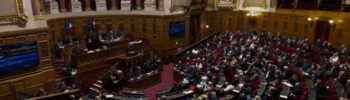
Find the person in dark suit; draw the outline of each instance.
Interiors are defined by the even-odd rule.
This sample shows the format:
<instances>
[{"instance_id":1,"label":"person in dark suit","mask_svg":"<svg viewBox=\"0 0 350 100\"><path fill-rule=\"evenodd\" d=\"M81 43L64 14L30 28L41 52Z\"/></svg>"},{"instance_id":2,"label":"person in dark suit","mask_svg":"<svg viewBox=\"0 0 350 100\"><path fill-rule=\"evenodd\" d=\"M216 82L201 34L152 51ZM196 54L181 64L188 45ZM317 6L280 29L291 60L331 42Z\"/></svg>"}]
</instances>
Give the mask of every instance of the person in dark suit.
<instances>
[{"instance_id":1,"label":"person in dark suit","mask_svg":"<svg viewBox=\"0 0 350 100\"><path fill-rule=\"evenodd\" d=\"M281 73L283 73L283 77L286 79L290 79L293 74L293 70L292 72L288 67L289 66L284 66L284 71Z\"/></svg>"},{"instance_id":2,"label":"person in dark suit","mask_svg":"<svg viewBox=\"0 0 350 100\"><path fill-rule=\"evenodd\" d=\"M346 83L349 78L349 76L344 72L346 71L340 71L339 74L338 81L344 86L346 86Z\"/></svg>"},{"instance_id":3,"label":"person in dark suit","mask_svg":"<svg viewBox=\"0 0 350 100\"><path fill-rule=\"evenodd\" d=\"M303 93L303 89L302 91L301 84L300 83L296 83L294 88L292 89L291 94L290 96L294 98L295 97L301 96Z\"/></svg>"},{"instance_id":4,"label":"person in dark suit","mask_svg":"<svg viewBox=\"0 0 350 100\"><path fill-rule=\"evenodd\" d=\"M179 86L175 83L174 83L170 90L170 93L174 93L178 91L179 90Z\"/></svg>"},{"instance_id":5,"label":"person in dark suit","mask_svg":"<svg viewBox=\"0 0 350 100\"><path fill-rule=\"evenodd\" d=\"M337 77L340 70L337 64L334 64L334 66L333 64L329 70L328 69L330 76L335 77Z\"/></svg>"},{"instance_id":6,"label":"person in dark suit","mask_svg":"<svg viewBox=\"0 0 350 100\"><path fill-rule=\"evenodd\" d=\"M325 95L326 93L327 95L327 91L328 91L325 85L323 84L321 79L317 79L314 87L312 88L316 91L317 95L317 98L316 96L317 100L323 100L323 99Z\"/></svg>"}]
</instances>

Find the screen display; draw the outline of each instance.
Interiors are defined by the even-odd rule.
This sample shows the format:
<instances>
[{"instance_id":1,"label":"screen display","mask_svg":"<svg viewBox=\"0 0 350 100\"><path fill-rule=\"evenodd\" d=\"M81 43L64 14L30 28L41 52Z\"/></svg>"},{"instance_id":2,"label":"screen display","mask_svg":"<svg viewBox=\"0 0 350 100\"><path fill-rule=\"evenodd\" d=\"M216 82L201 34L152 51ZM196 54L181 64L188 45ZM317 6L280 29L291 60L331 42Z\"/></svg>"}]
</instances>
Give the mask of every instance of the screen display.
<instances>
[{"instance_id":1,"label":"screen display","mask_svg":"<svg viewBox=\"0 0 350 100\"><path fill-rule=\"evenodd\" d=\"M0 45L0 73L2 72L6 72L18 69L35 66L35 65L39 65L39 60L38 53L37 42L36 41L32 41L30 42L26 42L13 44L5 45Z\"/></svg>"},{"instance_id":2,"label":"screen display","mask_svg":"<svg viewBox=\"0 0 350 100\"><path fill-rule=\"evenodd\" d=\"M174 22L170 22L169 25L169 32L170 36L179 35L180 34L184 34L185 32L185 21L172 21Z\"/></svg>"}]
</instances>

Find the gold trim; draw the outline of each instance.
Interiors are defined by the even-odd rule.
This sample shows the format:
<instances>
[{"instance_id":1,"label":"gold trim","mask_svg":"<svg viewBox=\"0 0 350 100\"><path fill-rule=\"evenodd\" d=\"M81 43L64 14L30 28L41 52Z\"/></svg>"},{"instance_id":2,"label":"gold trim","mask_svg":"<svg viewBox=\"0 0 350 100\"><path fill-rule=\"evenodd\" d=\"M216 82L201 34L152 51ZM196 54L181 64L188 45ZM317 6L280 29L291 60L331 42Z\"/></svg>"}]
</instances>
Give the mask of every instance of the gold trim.
<instances>
[{"instance_id":1,"label":"gold trim","mask_svg":"<svg viewBox=\"0 0 350 100\"><path fill-rule=\"evenodd\" d=\"M16 10L16 14L4 15L0 15L0 22L2 22L12 24L16 24L20 26L24 26L27 22L28 21L28 17L25 14L23 5L23 1L21 0L15 0L16 6L15 4Z\"/></svg>"},{"instance_id":2,"label":"gold trim","mask_svg":"<svg viewBox=\"0 0 350 100\"><path fill-rule=\"evenodd\" d=\"M36 15L38 16L32 16L34 17L34 21L44 20L44 18L40 15Z\"/></svg>"},{"instance_id":3,"label":"gold trim","mask_svg":"<svg viewBox=\"0 0 350 100\"><path fill-rule=\"evenodd\" d=\"M266 0L263 0L264 3L262 4L258 3L260 4L248 4L246 0L244 0L243 7L242 5L243 8L250 7L261 7L265 9L267 9L267 7Z\"/></svg>"}]
</instances>

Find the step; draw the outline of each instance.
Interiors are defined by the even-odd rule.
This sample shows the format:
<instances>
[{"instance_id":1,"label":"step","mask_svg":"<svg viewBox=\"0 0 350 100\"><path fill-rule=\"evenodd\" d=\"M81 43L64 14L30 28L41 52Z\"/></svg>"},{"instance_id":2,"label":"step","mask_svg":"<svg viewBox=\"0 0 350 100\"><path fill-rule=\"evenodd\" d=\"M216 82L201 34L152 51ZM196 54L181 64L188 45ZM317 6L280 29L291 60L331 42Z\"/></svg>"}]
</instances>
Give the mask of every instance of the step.
<instances>
[{"instance_id":1,"label":"step","mask_svg":"<svg viewBox=\"0 0 350 100\"><path fill-rule=\"evenodd\" d=\"M92 85L101 89L103 89L103 86L101 84L95 83Z\"/></svg>"}]
</instances>

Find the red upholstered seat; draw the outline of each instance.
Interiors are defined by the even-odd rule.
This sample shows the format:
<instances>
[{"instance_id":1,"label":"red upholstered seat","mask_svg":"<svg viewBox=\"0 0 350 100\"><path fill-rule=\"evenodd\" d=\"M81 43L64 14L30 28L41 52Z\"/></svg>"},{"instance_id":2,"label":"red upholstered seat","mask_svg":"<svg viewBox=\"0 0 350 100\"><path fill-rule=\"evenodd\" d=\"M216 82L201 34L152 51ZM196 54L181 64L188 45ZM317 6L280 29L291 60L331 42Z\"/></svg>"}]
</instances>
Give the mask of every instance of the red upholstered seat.
<instances>
[{"instance_id":1,"label":"red upholstered seat","mask_svg":"<svg viewBox=\"0 0 350 100\"><path fill-rule=\"evenodd\" d=\"M257 90L259 88L260 80L254 80L252 81L253 85L253 90Z\"/></svg>"}]
</instances>

